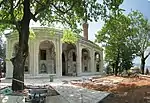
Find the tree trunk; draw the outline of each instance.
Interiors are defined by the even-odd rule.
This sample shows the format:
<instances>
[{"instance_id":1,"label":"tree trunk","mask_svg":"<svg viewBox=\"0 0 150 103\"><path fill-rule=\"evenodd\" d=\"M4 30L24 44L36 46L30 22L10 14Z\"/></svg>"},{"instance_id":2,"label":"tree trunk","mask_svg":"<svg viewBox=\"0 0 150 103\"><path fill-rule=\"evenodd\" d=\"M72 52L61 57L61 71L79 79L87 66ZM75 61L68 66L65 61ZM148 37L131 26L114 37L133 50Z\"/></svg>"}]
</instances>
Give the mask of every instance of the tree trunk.
<instances>
[{"instance_id":1,"label":"tree trunk","mask_svg":"<svg viewBox=\"0 0 150 103\"><path fill-rule=\"evenodd\" d=\"M118 72L118 61L117 59L115 66L115 76L117 76Z\"/></svg>"},{"instance_id":2,"label":"tree trunk","mask_svg":"<svg viewBox=\"0 0 150 103\"><path fill-rule=\"evenodd\" d=\"M115 66L114 62L112 66L113 68L113 75L115 72Z\"/></svg>"},{"instance_id":3,"label":"tree trunk","mask_svg":"<svg viewBox=\"0 0 150 103\"><path fill-rule=\"evenodd\" d=\"M2 73L1 63L1 61L0 64L0 81L1 83Z\"/></svg>"},{"instance_id":4,"label":"tree trunk","mask_svg":"<svg viewBox=\"0 0 150 103\"><path fill-rule=\"evenodd\" d=\"M143 58L141 58L141 71L143 75L144 73L145 63L145 59Z\"/></svg>"},{"instance_id":5,"label":"tree trunk","mask_svg":"<svg viewBox=\"0 0 150 103\"><path fill-rule=\"evenodd\" d=\"M28 47L29 31L30 15L30 0L24 0L23 4L24 6L24 14L22 20L21 19L19 30L17 27L17 29L19 33L19 46L15 57L11 59L12 63L14 68L13 73L12 85L12 89L13 91L22 90L24 89L24 67L26 58L28 55Z\"/></svg>"},{"instance_id":6,"label":"tree trunk","mask_svg":"<svg viewBox=\"0 0 150 103\"><path fill-rule=\"evenodd\" d=\"M115 64L115 75L116 77L118 73L118 69L119 59L119 52L118 52Z\"/></svg>"}]
</instances>

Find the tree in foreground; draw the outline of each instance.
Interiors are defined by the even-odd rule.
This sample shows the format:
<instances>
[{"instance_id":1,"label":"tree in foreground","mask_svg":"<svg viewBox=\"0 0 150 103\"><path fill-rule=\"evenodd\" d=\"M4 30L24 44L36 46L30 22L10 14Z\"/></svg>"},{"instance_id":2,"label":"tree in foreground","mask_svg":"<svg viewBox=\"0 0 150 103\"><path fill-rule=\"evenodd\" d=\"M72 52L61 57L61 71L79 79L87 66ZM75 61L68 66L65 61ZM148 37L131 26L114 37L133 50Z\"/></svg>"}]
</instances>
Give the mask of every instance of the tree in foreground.
<instances>
[{"instance_id":1,"label":"tree in foreground","mask_svg":"<svg viewBox=\"0 0 150 103\"><path fill-rule=\"evenodd\" d=\"M131 30L134 30L134 35L130 38L133 45L137 52L136 55L140 57L141 59L141 68L142 74L144 74L145 62L148 57L149 57L150 53L150 51L148 50L147 50L150 45L150 24L146 18L144 18L143 14L141 12L137 11L132 11L129 15L130 18L132 22L131 23L131 28L134 28Z\"/></svg>"},{"instance_id":2,"label":"tree in foreground","mask_svg":"<svg viewBox=\"0 0 150 103\"><path fill-rule=\"evenodd\" d=\"M35 21L39 20L41 24L45 25L50 24L56 22L60 22L63 24L68 26L73 29L77 28L77 24L82 22L84 19L84 21L91 20L96 20L98 19L98 15L100 15L100 11L101 5L96 1L98 0L1 0L0 3L0 30L3 31L7 29L10 29L17 30L19 35L19 40L18 49L15 57L11 59L13 66L13 72L12 89L15 91L24 89L24 66L26 58L28 55L28 50L29 30L29 26L31 19Z\"/></svg>"}]
</instances>

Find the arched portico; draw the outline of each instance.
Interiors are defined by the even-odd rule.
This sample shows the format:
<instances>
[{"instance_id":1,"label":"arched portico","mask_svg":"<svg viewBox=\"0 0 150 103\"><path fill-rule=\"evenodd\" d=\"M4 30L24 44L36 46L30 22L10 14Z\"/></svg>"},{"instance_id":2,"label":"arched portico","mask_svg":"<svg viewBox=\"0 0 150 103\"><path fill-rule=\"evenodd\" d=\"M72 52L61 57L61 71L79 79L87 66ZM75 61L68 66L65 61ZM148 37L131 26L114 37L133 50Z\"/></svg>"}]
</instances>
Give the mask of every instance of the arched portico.
<instances>
[{"instance_id":1,"label":"arched portico","mask_svg":"<svg viewBox=\"0 0 150 103\"><path fill-rule=\"evenodd\" d=\"M44 40L46 41L42 41L39 46L39 73L42 74L44 73L49 74L55 74L56 72L56 56L54 43L52 41Z\"/></svg>"},{"instance_id":2,"label":"arched portico","mask_svg":"<svg viewBox=\"0 0 150 103\"><path fill-rule=\"evenodd\" d=\"M82 72L90 72L90 52L87 48L83 48L82 51Z\"/></svg>"},{"instance_id":3,"label":"arched portico","mask_svg":"<svg viewBox=\"0 0 150 103\"><path fill-rule=\"evenodd\" d=\"M63 43L62 48L62 75L76 75L77 72L76 68L77 70L76 61L76 57L77 59L76 52L76 46L73 44Z\"/></svg>"}]
</instances>

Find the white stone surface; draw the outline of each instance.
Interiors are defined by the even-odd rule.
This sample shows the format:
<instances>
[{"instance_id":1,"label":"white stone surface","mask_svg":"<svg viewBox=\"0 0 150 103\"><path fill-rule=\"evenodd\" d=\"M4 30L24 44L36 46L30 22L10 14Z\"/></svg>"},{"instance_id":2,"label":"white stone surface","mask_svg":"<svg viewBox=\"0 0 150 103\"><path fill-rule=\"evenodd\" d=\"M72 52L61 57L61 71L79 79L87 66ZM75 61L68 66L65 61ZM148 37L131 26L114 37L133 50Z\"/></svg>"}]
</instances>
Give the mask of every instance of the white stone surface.
<instances>
[{"instance_id":1,"label":"white stone surface","mask_svg":"<svg viewBox=\"0 0 150 103\"><path fill-rule=\"evenodd\" d=\"M30 85L51 85L60 95L57 96L47 97L47 101L51 101L49 102L45 102L48 103L96 103L104 98L108 95L110 94L106 92L104 92L92 90L87 89L71 85L72 84L64 84L63 80L64 81L77 80L81 80L84 78L82 77L61 77L63 78L58 78L56 79L55 77L54 82L49 82L49 78L41 79L25 79L25 84ZM11 85L11 81L13 80L10 79L5 79L7 80L3 80L1 84L0 82L0 87L3 87ZM86 76L86 78L91 78L91 76ZM11 102L5 102L8 103L13 103ZM2 103L1 101L0 103ZM15 101L14 103L16 103Z\"/></svg>"},{"instance_id":2,"label":"white stone surface","mask_svg":"<svg viewBox=\"0 0 150 103\"><path fill-rule=\"evenodd\" d=\"M25 103L25 97L23 96L17 96L3 95L1 93L0 98L0 103Z\"/></svg>"},{"instance_id":3,"label":"white stone surface","mask_svg":"<svg viewBox=\"0 0 150 103\"><path fill-rule=\"evenodd\" d=\"M96 103L103 99L104 98L108 95L110 94L106 92L104 92L92 90L87 89L74 86L66 85L62 85L60 86L54 86L55 90L58 91L59 94L65 98L71 103Z\"/></svg>"},{"instance_id":4,"label":"white stone surface","mask_svg":"<svg viewBox=\"0 0 150 103\"><path fill-rule=\"evenodd\" d=\"M64 96L59 95L58 96L54 96L48 97L46 99L46 103L69 103L71 102L67 101L68 100L63 97Z\"/></svg>"}]
</instances>

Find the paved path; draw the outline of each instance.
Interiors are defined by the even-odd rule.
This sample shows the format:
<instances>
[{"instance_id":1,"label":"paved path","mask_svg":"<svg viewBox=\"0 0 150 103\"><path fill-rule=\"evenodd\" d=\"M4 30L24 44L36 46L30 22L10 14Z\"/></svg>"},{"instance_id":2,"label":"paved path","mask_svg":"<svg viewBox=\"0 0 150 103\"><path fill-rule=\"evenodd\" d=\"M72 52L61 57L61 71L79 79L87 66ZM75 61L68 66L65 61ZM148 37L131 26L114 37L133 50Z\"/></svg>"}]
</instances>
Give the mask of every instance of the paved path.
<instances>
[{"instance_id":1,"label":"paved path","mask_svg":"<svg viewBox=\"0 0 150 103\"><path fill-rule=\"evenodd\" d=\"M87 89L74 86L66 85L59 85L61 86L57 85L59 86L53 86L58 93L62 96L67 99L68 102L69 100L69 103L97 103L104 98L110 94L106 92L104 92L92 90Z\"/></svg>"},{"instance_id":2,"label":"paved path","mask_svg":"<svg viewBox=\"0 0 150 103\"><path fill-rule=\"evenodd\" d=\"M25 79L25 84L29 85L33 84L31 85L51 85L60 95L53 97L49 97L48 96L47 101L49 101L53 99L54 103L96 103L103 99L104 98L108 95L110 94L106 92L104 92L92 90L87 89L71 85L72 84L64 84L64 82L62 81L66 80L64 81L77 80L82 79L82 77L74 77L68 78L68 77L66 78L60 78L54 79L54 82L49 82L49 81L48 77L47 79ZM0 82L0 87L5 87L3 86L11 85L11 81L13 80L9 79L5 79L7 80L3 80L1 84ZM45 102L48 103L50 102ZM52 101L51 103L53 103Z\"/></svg>"}]
</instances>

